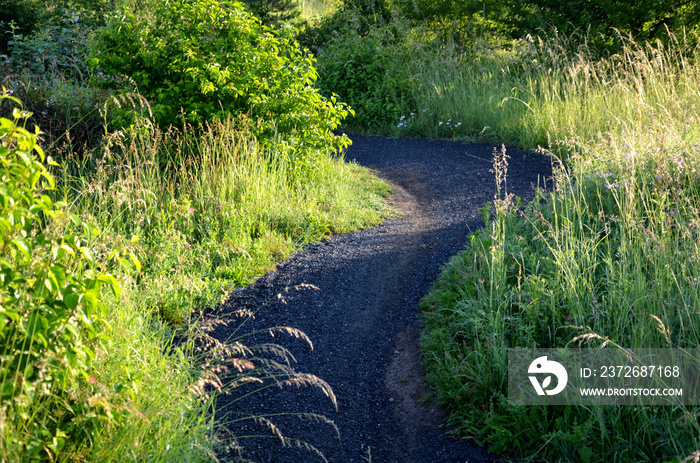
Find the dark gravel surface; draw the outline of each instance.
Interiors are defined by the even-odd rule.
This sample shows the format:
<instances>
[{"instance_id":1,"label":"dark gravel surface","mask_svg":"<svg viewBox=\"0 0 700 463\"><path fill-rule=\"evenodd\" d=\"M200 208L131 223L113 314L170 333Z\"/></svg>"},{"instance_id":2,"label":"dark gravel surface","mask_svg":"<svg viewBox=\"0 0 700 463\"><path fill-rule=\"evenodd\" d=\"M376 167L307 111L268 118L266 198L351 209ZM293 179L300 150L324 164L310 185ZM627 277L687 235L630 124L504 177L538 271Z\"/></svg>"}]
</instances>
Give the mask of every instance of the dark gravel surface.
<instances>
[{"instance_id":1,"label":"dark gravel surface","mask_svg":"<svg viewBox=\"0 0 700 463\"><path fill-rule=\"evenodd\" d=\"M296 357L295 370L316 375L330 384L337 398L337 412L330 400L315 388L271 388L228 407L231 397L223 396L217 407L223 420L227 411L242 411L255 413L312 412L327 416L339 429L339 437L329 424L282 417L275 420L284 434L315 446L331 462L418 463L493 462L494 457L468 441L448 438L441 423L446 413L432 401L418 400L428 395L420 365L418 341L420 326L419 301L428 291L444 263L465 246L469 233L483 226L478 209L493 198L495 183L491 168L494 145L429 140L393 139L352 135L353 143L345 158L371 168L396 186L391 200L404 215L375 228L332 237L329 241L309 246L248 287L235 291L224 307L222 317L239 308L261 309L248 330L288 324L305 332L313 342L313 351L303 341L277 336L273 340L288 347ZM508 190L527 200L533 196L534 185L551 175L550 161L539 155L509 148ZM279 445L278 438L245 438L241 443L246 449L245 458L261 462L311 462L323 460L309 451ZM248 425L229 426L234 435L265 434L264 429ZM223 340L231 333L227 327L216 333ZM233 454L219 456L224 461L237 461Z\"/></svg>"}]
</instances>

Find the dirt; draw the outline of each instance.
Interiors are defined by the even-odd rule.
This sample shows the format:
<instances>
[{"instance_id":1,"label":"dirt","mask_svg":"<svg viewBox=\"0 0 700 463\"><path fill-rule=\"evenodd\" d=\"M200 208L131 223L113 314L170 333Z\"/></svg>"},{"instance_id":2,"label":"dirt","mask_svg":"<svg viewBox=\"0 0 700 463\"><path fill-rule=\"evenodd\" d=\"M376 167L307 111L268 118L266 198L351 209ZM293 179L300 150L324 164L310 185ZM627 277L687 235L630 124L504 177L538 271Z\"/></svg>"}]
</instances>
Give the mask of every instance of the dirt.
<instances>
[{"instance_id":1,"label":"dirt","mask_svg":"<svg viewBox=\"0 0 700 463\"><path fill-rule=\"evenodd\" d=\"M295 370L319 376L334 389L338 408L316 388L270 388L239 401L233 396L222 396L217 405L220 425L236 436L271 434L249 421L231 423L234 418L245 414L288 413L274 418L274 422L289 439L283 448L278 438L254 437L239 439L245 451L219 454L221 461L298 462L323 461L321 457L299 446L312 445L330 462L438 463L493 462L495 457L469 441L448 438L443 423L449 412L438 405L424 378L419 348L420 322L419 300L427 293L447 260L466 245L469 234L483 225L478 209L493 199L495 183L491 169L494 145L428 140L398 140L375 137L351 136L353 143L345 158L374 169L395 186L391 201L403 215L374 228L337 236L296 254L250 286L234 291L219 315L223 318L241 308L255 309L263 307L246 327L249 332L283 324L303 330L313 342L313 351L301 341L277 336L272 340L291 349L296 358ZM544 179L551 175L550 161L537 154L509 148L508 190L526 200L533 196L535 185L544 186ZM336 426L338 432L328 423L299 418L298 412L313 412L324 416ZM216 334L222 340L232 336L234 321ZM270 341L258 333L245 340L250 343Z\"/></svg>"}]
</instances>

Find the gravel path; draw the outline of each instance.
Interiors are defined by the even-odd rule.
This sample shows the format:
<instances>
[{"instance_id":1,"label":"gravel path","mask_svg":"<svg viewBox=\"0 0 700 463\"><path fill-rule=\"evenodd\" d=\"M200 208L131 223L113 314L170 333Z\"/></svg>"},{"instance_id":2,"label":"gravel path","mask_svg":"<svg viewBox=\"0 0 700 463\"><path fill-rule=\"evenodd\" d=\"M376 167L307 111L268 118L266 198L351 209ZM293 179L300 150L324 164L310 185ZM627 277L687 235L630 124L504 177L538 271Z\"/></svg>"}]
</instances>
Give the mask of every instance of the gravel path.
<instances>
[{"instance_id":1,"label":"gravel path","mask_svg":"<svg viewBox=\"0 0 700 463\"><path fill-rule=\"evenodd\" d=\"M345 158L371 168L396 186L392 201L404 215L371 229L333 237L328 241L311 246L278 266L277 270L260 278L254 285L234 291L223 312L246 307L254 309L266 304L248 330L286 324L304 331L314 343L313 351L302 341L277 336L273 340L288 347L296 357L295 370L316 375L329 383L337 398L337 412L329 399L314 388L269 389L235 405L253 413L306 412L320 413L336 424L340 436L327 424L283 417L275 421L285 435L305 441L320 450L329 462L418 463L490 462L495 459L482 448L446 437L441 423L446 413L433 402L419 401L428 394L421 370L418 345L420 324L418 303L438 276L441 266L464 246L470 232L483 225L477 209L493 198L495 181L490 171L494 145L428 140L396 140L376 137L352 136L353 143ZM528 200L540 178L551 175L550 162L535 154L509 148L508 190ZM261 462L314 462L323 460L309 451L279 446L279 439L251 438L242 441L247 451L244 457ZM262 429L244 425L230 428L235 435L263 434ZM223 397L216 408L225 412L227 396ZM220 455L222 461L236 461L232 455ZM216 335L223 339L229 334L224 328Z\"/></svg>"}]
</instances>

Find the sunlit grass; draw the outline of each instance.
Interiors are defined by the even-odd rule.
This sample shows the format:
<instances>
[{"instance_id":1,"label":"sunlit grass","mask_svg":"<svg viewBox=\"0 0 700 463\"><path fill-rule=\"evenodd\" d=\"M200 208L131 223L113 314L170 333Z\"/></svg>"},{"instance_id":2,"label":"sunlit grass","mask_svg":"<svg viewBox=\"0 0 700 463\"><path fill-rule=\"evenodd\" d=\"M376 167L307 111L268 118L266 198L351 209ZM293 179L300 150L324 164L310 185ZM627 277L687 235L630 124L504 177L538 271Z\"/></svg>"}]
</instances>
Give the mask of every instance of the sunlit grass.
<instances>
[{"instance_id":1,"label":"sunlit grass","mask_svg":"<svg viewBox=\"0 0 700 463\"><path fill-rule=\"evenodd\" d=\"M312 19L330 15L337 9L340 3L339 0L299 0L299 5L302 19Z\"/></svg>"},{"instance_id":2,"label":"sunlit grass","mask_svg":"<svg viewBox=\"0 0 700 463\"><path fill-rule=\"evenodd\" d=\"M256 382L314 386L335 401L329 386L322 379L294 371L289 364L289 353L268 343L259 348L244 346L244 338L222 343L208 336L207 324L200 324L203 312L214 308L231 289L249 283L304 245L340 233L377 224L390 213L381 198L390 191L387 184L362 167L344 162L341 156L290 153L296 146L280 139L263 147L252 135L247 122L217 122L200 129L161 131L146 123L109 135L104 146L81 157L70 155L56 174L59 180L54 195L66 199L68 211L97 226L100 231L85 244L98 263L106 260L112 249L118 249L127 269L120 274L122 291L119 300L105 294L106 314L101 333L110 339L97 346L90 370L74 387L49 394L23 408L3 407L3 411L25 410L23 417L3 416L0 428L0 460L29 461L32 428L42 432L37 438L53 443L51 448L32 448L33 456L53 461L213 461L217 450L241 445L236 436L220 436L212 399L219 393L237 394L239 385ZM304 334L292 328L280 328L278 332L304 338ZM300 417L322 422L318 416L299 410ZM132 252L142 265L126 256Z\"/></svg>"},{"instance_id":3,"label":"sunlit grass","mask_svg":"<svg viewBox=\"0 0 700 463\"><path fill-rule=\"evenodd\" d=\"M71 177L76 181L67 184L76 209L96 218L107 229L124 236L141 235L141 241L135 245L140 250L145 274L150 276L145 283L153 288L149 303L170 321L178 323L186 319L197 305L211 305L222 290L248 283L307 242L378 223L387 212L380 198L389 188L365 169L329 156L309 157L311 165L301 165L284 151L292 148L281 142L271 152L262 148L242 124L239 128L230 122L213 124L198 134L150 129L129 138L114 138L106 156L94 160L94 172Z\"/></svg>"},{"instance_id":4,"label":"sunlit grass","mask_svg":"<svg viewBox=\"0 0 700 463\"><path fill-rule=\"evenodd\" d=\"M290 146L281 142L274 148L263 149L250 134L245 124L234 125L232 121L213 124L198 132L163 131L145 126L126 135L114 135L104 155L66 173L64 187L75 211L98 222L110 239L123 240L134 235L141 238L128 245L144 264L137 285L134 281L125 299L113 307L111 328L116 348L98 357L103 370L97 384L119 384L132 395L123 405L129 412L116 429L101 436L92 451L99 462L127 455L141 455L143 460L184 461L206 459L217 442L208 390L227 390L219 375L236 368L219 366L226 357L241 357L234 367L246 366L240 373L249 379L269 371L270 365L237 343L217 354L205 351L195 356L192 344L166 346L173 342L171 337L194 323L203 309L211 308L234 287L247 284L305 244L325 237L378 223L388 212L381 199L389 187L365 169L329 156L310 157L312 165L299 165L285 151ZM195 330L202 343L220 346L199 330ZM291 385L297 373L286 373ZM203 355L207 371L199 370ZM325 384L316 378L314 384Z\"/></svg>"},{"instance_id":5,"label":"sunlit grass","mask_svg":"<svg viewBox=\"0 0 700 463\"><path fill-rule=\"evenodd\" d=\"M473 52L460 56L446 52L439 54L422 47L410 66L421 86L413 116L405 115L411 121L393 129L395 134L492 140L532 148L539 146L548 147L549 142L575 139L586 143L597 141L606 134L613 133L628 138L647 133L650 127L657 131L661 120L693 120L700 102L700 94L697 89L698 68L694 65L698 52L680 38L673 38L670 45L654 44L638 44L628 39L624 52L606 59L596 61L584 45L577 45L565 37L555 35L545 40L539 38L515 43L508 51L476 48Z\"/></svg>"},{"instance_id":6,"label":"sunlit grass","mask_svg":"<svg viewBox=\"0 0 700 463\"><path fill-rule=\"evenodd\" d=\"M621 55L594 61L584 48L557 38L534 42L502 61L488 57L430 71L421 108L411 126L414 134L500 140L526 147L543 146L553 157L556 174L552 190L541 193L523 214L509 204L502 192L488 227L474 235L469 248L451 261L432 293L423 302L427 324L423 348L430 381L437 388L441 400L455 410L451 420L464 432L502 452L514 452L540 461L668 461L685 458L700 446L697 407L509 407L506 402L506 347L562 347L576 338L589 348L608 343L628 348L697 347L700 343L700 289L700 131L696 128L699 107L697 51L676 40L669 45L628 43ZM436 132L439 122L451 119L464 125L450 131Z\"/></svg>"}]
</instances>

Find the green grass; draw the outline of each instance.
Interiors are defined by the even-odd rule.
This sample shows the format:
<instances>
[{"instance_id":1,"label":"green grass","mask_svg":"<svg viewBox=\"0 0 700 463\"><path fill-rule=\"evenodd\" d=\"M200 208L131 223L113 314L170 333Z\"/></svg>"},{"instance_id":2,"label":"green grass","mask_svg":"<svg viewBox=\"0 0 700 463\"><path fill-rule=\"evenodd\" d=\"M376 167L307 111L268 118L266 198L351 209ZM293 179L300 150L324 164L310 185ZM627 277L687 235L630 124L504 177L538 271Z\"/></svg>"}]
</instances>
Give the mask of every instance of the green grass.
<instances>
[{"instance_id":1,"label":"green grass","mask_svg":"<svg viewBox=\"0 0 700 463\"><path fill-rule=\"evenodd\" d=\"M126 288L119 301L109 301L108 333L111 338L109 348L99 352L93 367L93 379L87 387L91 396L87 398L114 418L108 426L96 426L89 443L82 443L85 448L75 449L76 441L69 440L65 450L56 455L61 460L73 460L78 453L83 461L212 461L217 441L211 396L193 392L193 387L202 376L199 372L199 363L192 348L186 344L175 344L172 331L148 306L149 295L132 282Z\"/></svg>"},{"instance_id":2,"label":"green grass","mask_svg":"<svg viewBox=\"0 0 700 463\"><path fill-rule=\"evenodd\" d=\"M0 430L0 461L28 461L32 458L53 461L212 461L215 449L245 445L235 436L219 435L220 425L214 419L213 397L221 393L237 394L240 386L254 379L271 383L317 387L334 402L332 391L321 379L288 369L288 352L266 344L259 349L245 347L245 337L223 344L209 337L208 325L199 324L203 311L214 308L230 290L249 283L307 244L341 233L377 224L390 213L382 199L390 189L369 170L328 155L300 156L289 140L277 140L263 148L253 137L250 123L228 121L213 123L195 132L191 129L162 131L146 122L108 136L104 145L79 156L74 153L59 153L65 161L53 171L58 179L56 195L66 200L67 211L96 226L100 234L90 235L84 245L99 266L108 261L114 248L125 261L125 270L117 272L123 289L119 299L103 293L106 314L98 330L107 340L92 347L96 354L87 372L67 388L57 388L20 407L3 402L0 412L4 416ZM79 234L69 221L55 232ZM304 334L287 327L278 333L304 338ZM131 252L140 262L140 267L128 256ZM240 314L240 323L252 314Z\"/></svg>"},{"instance_id":3,"label":"green grass","mask_svg":"<svg viewBox=\"0 0 700 463\"><path fill-rule=\"evenodd\" d=\"M696 113L699 99L696 83L698 70L692 63L698 51L683 42L682 38L673 38L668 46L657 44L638 44L628 38L623 52L607 59L594 60L586 46L560 35L553 34L549 37L515 42L499 49L486 44L476 45L470 52L460 55L445 49L438 53L417 44L414 60L408 65L419 86L416 107L391 129L395 135L447 137L496 141L529 148L550 147L550 142L574 141L593 142L610 132L628 138L645 133L651 128L660 128L662 120L680 120Z\"/></svg>"},{"instance_id":4,"label":"green grass","mask_svg":"<svg viewBox=\"0 0 700 463\"><path fill-rule=\"evenodd\" d=\"M125 443L134 443L133 428L144 436L158 431L156 440L149 436L154 455L171 455L163 450L180 442L201 457L214 442L211 432L203 442L204 431L211 431L211 416L207 401L186 390L202 378L189 351L176 349L172 366L163 363L162 341L168 342L168 330L189 326L203 309L214 306L228 291L248 283L306 244L339 233L379 223L388 212L381 198L389 192L387 185L363 168L329 156L317 156L314 165L302 166L287 160L287 144L280 143L271 151L263 151L243 124L230 121L212 124L199 133L173 131L165 133L149 128L121 139L115 135L104 156L93 161L95 167L70 178L66 184L75 210L94 219L113 240L134 235L142 238L130 246L144 265L131 298L123 302L123 312L116 312L112 327L125 326L122 354L139 369L139 378L133 380L140 391L137 410L153 410L156 416L173 416L174 408L188 412L170 424L176 428L162 432L163 424L154 419L138 420L140 428L125 422ZM111 351L106 361L108 370L129 363ZM135 347L139 344L152 345L152 358L147 357L149 350ZM152 387L160 389L161 394L143 394ZM115 447L110 441L95 447L103 449ZM169 391L180 390L178 401ZM249 377L262 371L244 371ZM166 325L153 331L153 323ZM209 378L205 381L213 384L217 379Z\"/></svg>"},{"instance_id":5,"label":"green grass","mask_svg":"<svg viewBox=\"0 0 700 463\"><path fill-rule=\"evenodd\" d=\"M299 0L299 6L301 13L301 19L308 20L318 18L330 15L338 8L339 2L336 0Z\"/></svg>"},{"instance_id":6,"label":"green grass","mask_svg":"<svg viewBox=\"0 0 700 463\"><path fill-rule=\"evenodd\" d=\"M556 172L554 189L541 193L521 214L501 182L488 227L474 234L469 247L453 259L422 304L426 322L423 337L423 352L428 378L442 402L453 410L451 421L462 435L471 437L495 450L539 461L651 462L680 460L700 447L697 407L510 407L506 399L507 347L561 347L572 341L585 347L609 346L636 347L697 347L700 343L700 287L700 160L698 120L698 52L675 40L669 45L628 43L620 55L594 61L582 46L572 53L573 44L554 38L522 44L521 49L422 70L424 93L418 98L420 111L400 133L502 141L526 147L542 146L566 160L566 168L553 157ZM498 154L495 172L503 172L504 158ZM443 127L450 118L452 127Z\"/></svg>"},{"instance_id":7,"label":"green grass","mask_svg":"<svg viewBox=\"0 0 700 463\"><path fill-rule=\"evenodd\" d=\"M55 222L36 210L48 208L40 196L24 195L32 211L0 200L1 226L15 223L22 214L34 217L31 225L15 224L12 234L3 233L0 260L0 461L213 461L217 450L236 452L246 442L226 430L223 418L236 410L215 410L212 404L218 394L246 395L251 389L239 387L260 380L263 385L312 386L335 402L332 391L321 379L291 370L289 353L273 345L245 346L245 336L222 343L210 337L210 329L223 321L202 316L217 316L212 310L234 288L246 285L307 244L341 233L377 224L391 213L382 200L390 188L370 171L330 155L332 140L319 141L310 126L296 126L287 133L258 140L254 134L274 121L249 122L242 116L195 129L161 130L148 121L134 122L130 112L151 108L145 98L135 93L115 94L94 88L84 54L91 26L73 16L30 37L15 37L13 56L6 61L0 84L11 89L0 101L18 97L33 115L26 123L33 133L35 123L46 132L40 138L45 151L62 165L50 168L59 189L45 193L67 204ZM82 290L93 291L76 305L87 312L93 297L104 302L105 312L80 317L75 330L52 313L60 313L70 320L65 294L81 294L43 270L57 266L41 231L59 241L80 237L72 256L65 257L65 273L87 283ZM6 168L7 144L13 145L12 125L3 119L0 138L3 175L22 176L26 168ZM94 289L92 278L103 272L118 278L122 290L119 298ZM302 1L303 18L311 20L338 7L333 1ZM41 338L32 333L46 319L57 334L49 337L50 354L42 357ZM28 297L12 298L13 267L29 275L18 284ZM236 417L262 423L262 433L275 429L272 416ZM324 426L324 419L299 409L299 416ZM293 328L281 328L275 334L305 337ZM12 119L12 105L0 105L0 115ZM62 344L88 354L77 360ZM22 242L38 243L22 257ZM239 313L231 323L244 323L250 313ZM304 447L290 436L283 442ZM82 256L91 255L95 263L88 265ZM270 432L276 443L283 436ZM70 342L55 342L63 335Z\"/></svg>"},{"instance_id":8,"label":"green grass","mask_svg":"<svg viewBox=\"0 0 700 463\"><path fill-rule=\"evenodd\" d=\"M269 152L263 151L243 123L237 125L230 121L210 125L200 133L173 131L165 133L148 127L128 138L115 136L103 156L85 160L80 175L71 174L65 186L76 210L91 217L116 236L142 236L134 246L144 265L143 273L150 276L145 283L151 287L150 306L159 311L166 321L176 324L186 320L194 308L211 305L221 291L247 284L306 243L320 240L334 233L341 233L379 223L387 212L381 200L389 188L367 170L339 159L321 155L310 165L302 165L285 152L289 145L281 142Z\"/></svg>"}]
</instances>

